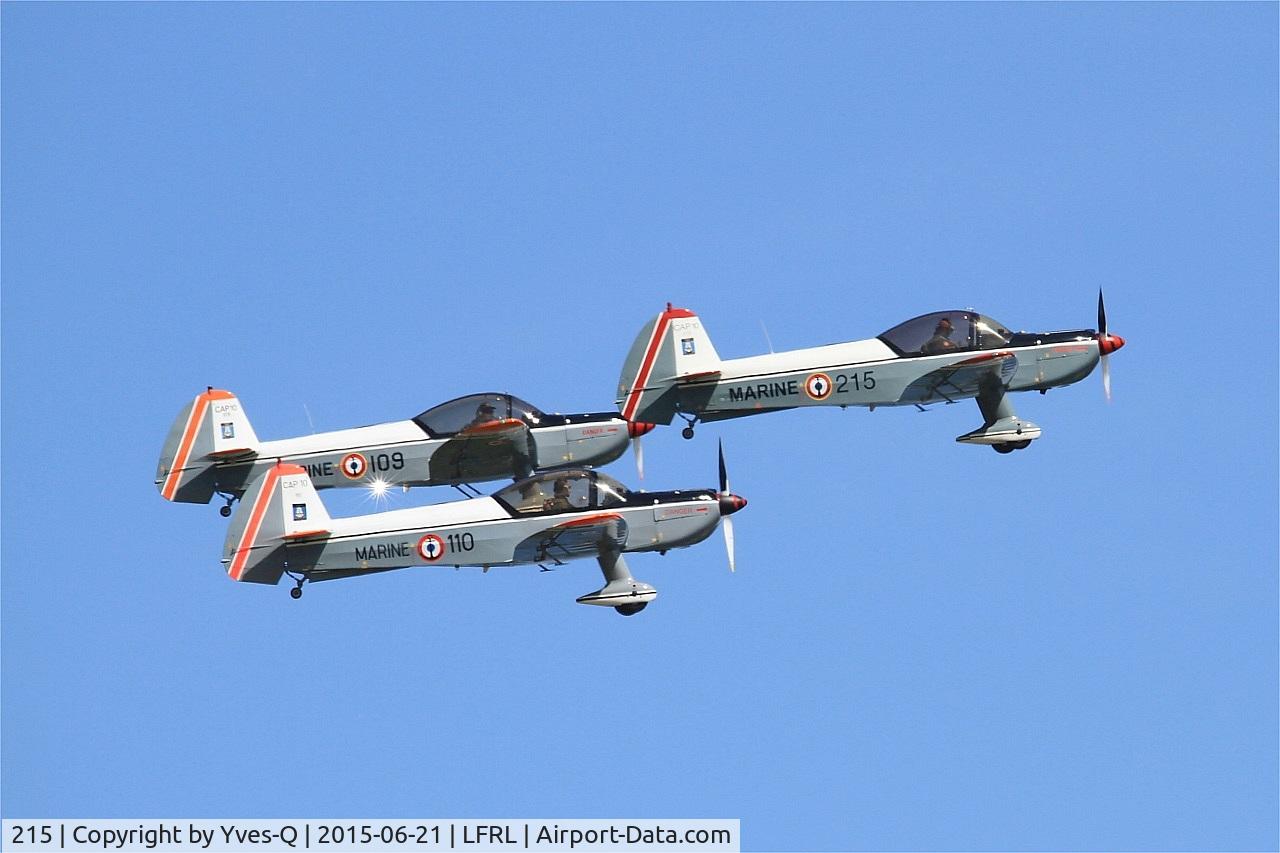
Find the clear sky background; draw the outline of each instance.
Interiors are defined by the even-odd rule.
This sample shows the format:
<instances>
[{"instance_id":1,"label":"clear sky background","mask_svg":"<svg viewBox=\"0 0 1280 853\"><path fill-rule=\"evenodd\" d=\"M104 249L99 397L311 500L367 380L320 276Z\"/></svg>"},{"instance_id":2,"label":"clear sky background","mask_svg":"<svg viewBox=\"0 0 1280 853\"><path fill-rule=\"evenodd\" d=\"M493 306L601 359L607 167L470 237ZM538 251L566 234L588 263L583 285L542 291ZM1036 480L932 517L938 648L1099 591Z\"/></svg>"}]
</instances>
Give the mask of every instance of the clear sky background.
<instances>
[{"instance_id":1,"label":"clear sky background","mask_svg":"<svg viewBox=\"0 0 1280 853\"><path fill-rule=\"evenodd\" d=\"M5 4L3 8L3 807L4 817L741 817L747 849L1275 849L1277 842L1277 8L1276 4L782 5ZM166 504L151 483L161 443L177 411L207 384L236 391L263 439L323 430L400 419L469 391L509 390L550 411L610 410L621 362L638 328L669 300L698 311L723 357L779 349L866 338L925 311L972 307L1023 330L1093 327L1098 287L1105 287L1112 329L1130 342L1113 360L1115 402L1105 403L1099 378L1015 403L1045 431L1030 450L1005 456L952 441L981 422L976 407L792 412L702 427L690 443L668 428L645 439L650 489L714 486L716 438L724 438L734 488L751 502L736 518L738 573L730 575L719 536L693 549L629 561L661 597L631 620L573 602L602 582L592 560L554 572L421 569L314 586L296 603L280 588L233 584L218 563L226 525L214 506ZM440 488L393 496L396 507L454 499ZM335 515L369 510L358 494L326 494ZM630 454L608 472L636 484Z\"/></svg>"}]
</instances>

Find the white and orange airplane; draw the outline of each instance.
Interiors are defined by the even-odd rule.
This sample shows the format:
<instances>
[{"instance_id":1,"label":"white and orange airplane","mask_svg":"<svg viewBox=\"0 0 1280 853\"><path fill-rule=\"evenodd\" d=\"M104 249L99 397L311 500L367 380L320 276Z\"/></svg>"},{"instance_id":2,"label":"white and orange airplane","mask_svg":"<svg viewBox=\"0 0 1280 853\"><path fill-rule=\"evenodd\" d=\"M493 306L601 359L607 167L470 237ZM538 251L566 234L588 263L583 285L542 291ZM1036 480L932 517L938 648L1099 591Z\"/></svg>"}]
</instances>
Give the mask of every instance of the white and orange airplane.
<instances>
[{"instance_id":1,"label":"white and orange airplane","mask_svg":"<svg viewBox=\"0 0 1280 853\"><path fill-rule=\"evenodd\" d=\"M658 593L652 586L633 578L622 554L688 547L706 539L723 520L731 570L735 565L730 517L747 503L731 492L721 452L719 488L636 493L602 472L577 468L538 473L485 496L443 504L343 518L331 518L303 466L276 462L253 482L232 519L225 542L223 561L232 580L275 585L288 575L295 582L291 597L300 599L304 582L344 578L403 568L442 566L477 566L486 570L502 566L557 564L579 557L595 556L606 581L602 588L577 598L578 603L611 607L624 616L640 612Z\"/></svg>"},{"instance_id":2,"label":"white and orange airplane","mask_svg":"<svg viewBox=\"0 0 1280 853\"><path fill-rule=\"evenodd\" d=\"M508 393L472 394L432 407L411 419L265 442L259 440L239 400L229 391L208 388L180 412L165 439L154 482L165 500L208 504L216 493L227 500L221 515L230 516L232 503L279 461L297 465L309 475L316 488L364 487L376 490L394 486L454 485L460 489L473 483L505 478L523 478L543 469L601 466L615 460L624 453L628 440L647 433L654 425L624 421L615 413L549 414Z\"/></svg>"},{"instance_id":3,"label":"white and orange airplane","mask_svg":"<svg viewBox=\"0 0 1280 853\"><path fill-rule=\"evenodd\" d=\"M984 423L955 439L960 443L989 445L1002 454L1027 447L1042 434L1039 426L1015 413L1011 399L1012 392L1048 390L1081 381L1102 361L1104 391L1110 400L1109 355L1125 345L1124 338L1108 333L1102 292L1098 294L1098 328L1050 332L1013 332L993 318L966 310L940 311L913 318L871 339L727 360L720 359L696 313L669 305L640 331L625 361L615 399L624 420L669 424L678 416L686 421L683 437L693 438L694 424L809 406L917 406L975 398Z\"/></svg>"}]
</instances>

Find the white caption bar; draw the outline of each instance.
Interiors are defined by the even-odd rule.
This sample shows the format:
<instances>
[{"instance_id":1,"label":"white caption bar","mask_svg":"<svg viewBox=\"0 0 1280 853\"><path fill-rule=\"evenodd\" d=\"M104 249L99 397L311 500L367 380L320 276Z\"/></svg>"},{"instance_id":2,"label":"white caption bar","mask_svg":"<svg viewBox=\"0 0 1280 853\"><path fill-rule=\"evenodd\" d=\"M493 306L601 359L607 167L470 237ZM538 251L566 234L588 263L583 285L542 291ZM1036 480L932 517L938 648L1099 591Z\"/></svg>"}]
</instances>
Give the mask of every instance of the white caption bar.
<instances>
[{"instance_id":1,"label":"white caption bar","mask_svg":"<svg viewBox=\"0 0 1280 853\"><path fill-rule=\"evenodd\" d=\"M593 853L604 851L672 851L736 853L741 849L739 819L620 819L598 820L572 819L469 820L433 819L390 820L360 819L236 820L170 819L107 820L3 820L3 853L45 853L50 850L83 853L158 851L162 853L288 853L292 851L323 851L327 853L387 853L391 851L436 851L451 850L491 853L495 851L575 851Z\"/></svg>"}]
</instances>

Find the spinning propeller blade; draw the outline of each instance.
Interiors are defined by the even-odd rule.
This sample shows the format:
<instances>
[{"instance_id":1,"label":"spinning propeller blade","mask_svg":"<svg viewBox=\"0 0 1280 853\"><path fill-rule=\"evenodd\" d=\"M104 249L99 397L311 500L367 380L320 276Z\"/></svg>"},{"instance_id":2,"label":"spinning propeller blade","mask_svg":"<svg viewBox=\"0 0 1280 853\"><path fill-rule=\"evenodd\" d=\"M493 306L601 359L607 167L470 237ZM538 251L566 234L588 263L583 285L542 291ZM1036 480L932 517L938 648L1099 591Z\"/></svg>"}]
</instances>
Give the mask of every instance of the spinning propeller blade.
<instances>
[{"instance_id":1,"label":"spinning propeller blade","mask_svg":"<svg viewBox=\"0 0 1280 853\"><path fill-rule=\"evenodd\" d=\"M720 442L718 455L719 469L719 485L718 500L729 565L731 572L736 571L733 524L731 519L731 515L746 505L746 500L730 492L726 465L724 458L722 442Z\"/></svg>"},{"instance_id":2,"label":"spinning propeller blade","mask_svg":"<svg viewBox=\"0 0 1280 853\"><path fill-rule=\"evenodd\" d=\"M1108 330L1103 292L1100 287L1098 302L1098 329L1097 338L1101 355L1102 377L1103 388L1105 397L1108 402L1112 400L1111 387L1111 379L1109 358L1111 353L1124 346L1125 342L1122 337L1109 334Z\"/></svg>"},{"instance_id":3,"label":"spinning propeller blade","mask_svg":"<svg viewBox=\"0 0 1280 853\"><path fill-rule=\"evenodd\" d=\"M720 493L728 493L729 489L727 471L723 450L723 445L721 440L718 444L719 485Z\"/></svg>"},{"instance_id":4,"label":"spinning propeller blade","mask_svg":"<svg viewBox=\"0 0 1280 853\"><path fill-rule=\"evenodd\" d=\"M736 571L735 559L733 526L731 516L725 516L722 521L724 537L727 551L729 566L731 573Z\"/></svg>"},{"instance_id":5,"label":"spinning propeller blade","mask_svg":"<svg viewBox=\"0 0 1280 853\"><path fill-rule=\"evenodd\" d=\"M644 480L644 469L643 448L641 440L641 436L637 435L632 440L632 446L636 463L638 476L640 480Z\"/></svg>"},{"instance_id":6,"label":"spinning propeller blade","mask_svg":"<svg viewBox=\"0 0 1280 853\"><path fill-rule=\"evenodd\" d=\"M632 447L635 455L639 479L644 480L643 452L641 442L641 437L654 429L656 424L633 421L628 423L628 432L632 440Z\"/></svg>"}]
</instances>

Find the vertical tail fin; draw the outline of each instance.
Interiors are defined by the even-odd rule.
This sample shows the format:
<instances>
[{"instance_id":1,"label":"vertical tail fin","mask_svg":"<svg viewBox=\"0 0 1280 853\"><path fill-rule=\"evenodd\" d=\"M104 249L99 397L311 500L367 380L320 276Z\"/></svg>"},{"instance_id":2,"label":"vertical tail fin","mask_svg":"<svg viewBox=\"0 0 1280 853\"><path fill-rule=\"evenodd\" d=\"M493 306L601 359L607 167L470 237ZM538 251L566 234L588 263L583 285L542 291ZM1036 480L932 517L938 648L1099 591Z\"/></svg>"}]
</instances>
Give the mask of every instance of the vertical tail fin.
<instances>
[{"instance_id":1,"label":"vertical tail fin","mask_svg":"<svg viewBox=\"0 0 1280 853\"><path fill-rule=\"evenodd\" d=\"M232 580L275 584L288 567L286 547L290 543L322 538L330 532L331 519L304 469L297 465L278 462L249 488L232 518L224 546L224 563Z\"/></svg>"},{"instance_id":2,"label":"vertical tail fin","mask_svg":"<svg viewBox=\"0 0 1280 853\"><path fill-rule=\"evenodd\" d=\"M644 327L635 340L624 364L619 383L617 404L624 418L630 421L670 424L675 416L678 382L716 375L720 369L720 359L697 315L686 309L672 307L669 303L667 308Z\"/></svg>"},{"instance_id":3,"label":"vertical tail fin","mask_svg":"<svg viewBox=\"0 0 1280 853\"><path fill-rule=\"evenodd\" d=\"M210 388L199 395L179 413L166 438L159 461L155 482L164 499L179 502L208 503L216 489L215 465L221 459L256 453L259 442L241 404L235 396L227 391Z\"/></svg>"}]
</instances>

